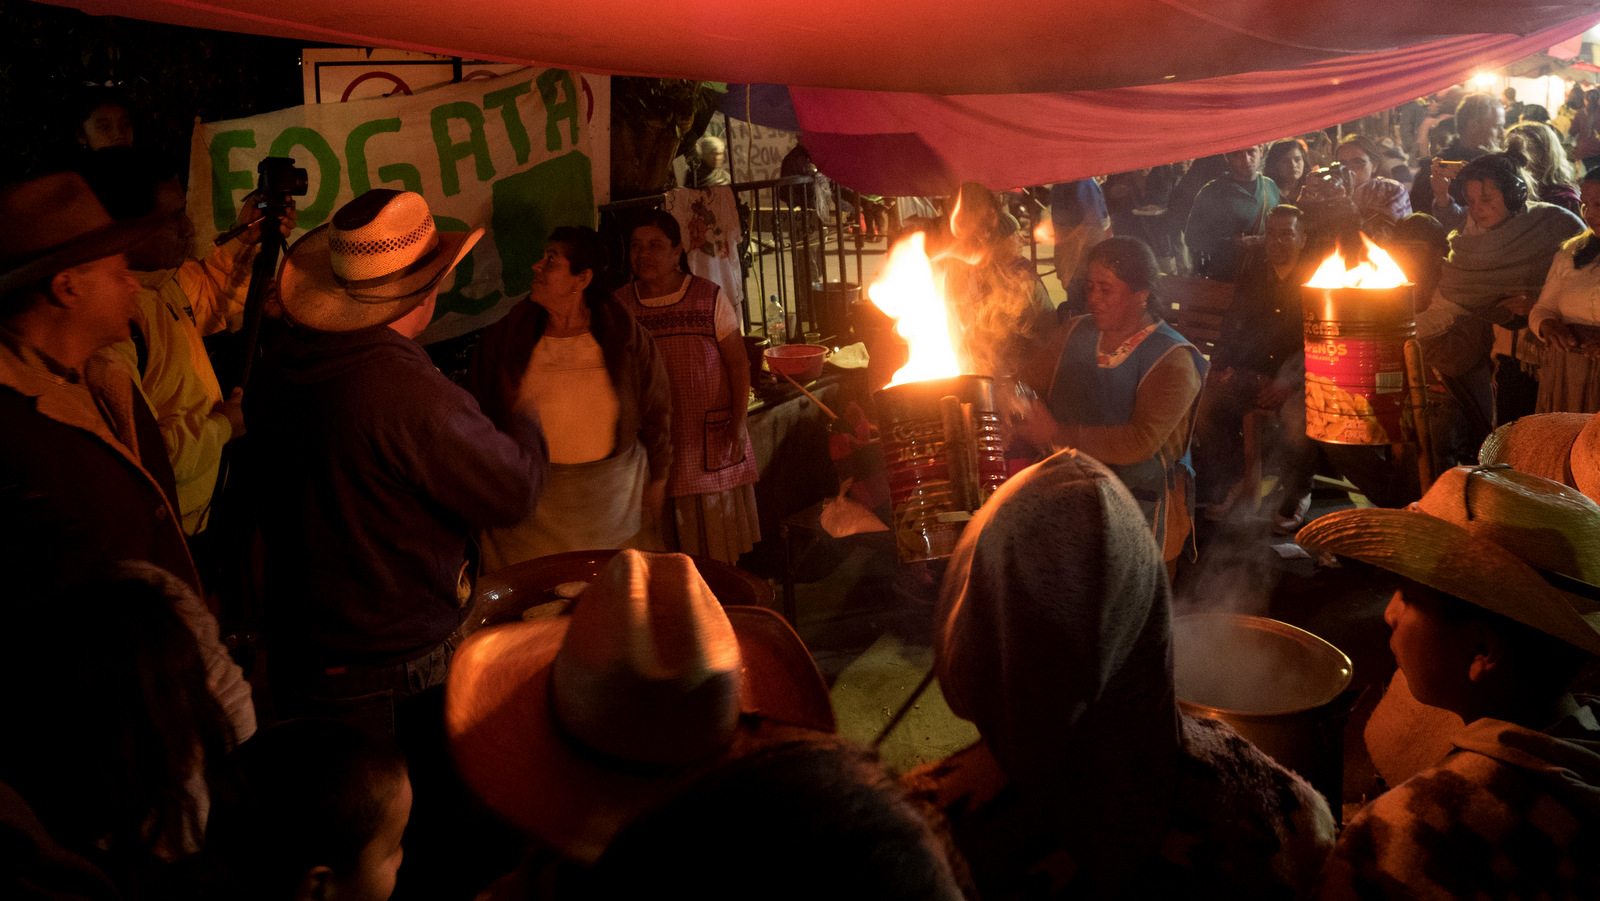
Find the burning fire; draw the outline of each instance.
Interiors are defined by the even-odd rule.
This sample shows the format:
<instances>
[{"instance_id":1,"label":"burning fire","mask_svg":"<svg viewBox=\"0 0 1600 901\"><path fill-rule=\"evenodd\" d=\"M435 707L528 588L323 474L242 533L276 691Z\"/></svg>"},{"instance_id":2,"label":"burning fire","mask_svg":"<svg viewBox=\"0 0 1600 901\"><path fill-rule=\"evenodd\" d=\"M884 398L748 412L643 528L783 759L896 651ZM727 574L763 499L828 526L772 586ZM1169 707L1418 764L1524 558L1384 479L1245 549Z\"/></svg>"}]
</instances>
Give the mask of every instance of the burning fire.
<instances>
[{"instance_id":1,"label":"burning fire","mask_svg":"<svg viewBox=\"0 0 1600 901\"><path fill-rule=\"evenodd\" d=\"M1322 263L1306 286L1317 288L1351 288L1380 289L1393 288L1409 283L1407 276L1388 254L1362 233L1361 238L1364 245L1366 258L1348 269L1341 252L1337 249Z\"/></svg>"},{"instance_id":2,"label":"burning fire","mask_svg":"<svg viewBox=\"0 0 1600 901\"><path fill-rule=\"evenodd\" d=\"M960 374L960 366L950 337L946 307L936 285L930 259L926 254L924 234L918 232L894 244L875 280L868 288L868 295L872 302L889 317L896 320L896 331L909 344L909 361L895 373L890 386Z\"/></svg>"},{"instance_id":3,"label":"burning fire","mask_svg":"<svg viewBox=\"0 0 1600 901\"><path fill-rule=\"evenodd\" d=\"M1033 239L1036 244L1055 244L1057 238L1053 224L1053 220L1048 216L1043 216L1033 230Z\"/></svg>"}]
</instances>

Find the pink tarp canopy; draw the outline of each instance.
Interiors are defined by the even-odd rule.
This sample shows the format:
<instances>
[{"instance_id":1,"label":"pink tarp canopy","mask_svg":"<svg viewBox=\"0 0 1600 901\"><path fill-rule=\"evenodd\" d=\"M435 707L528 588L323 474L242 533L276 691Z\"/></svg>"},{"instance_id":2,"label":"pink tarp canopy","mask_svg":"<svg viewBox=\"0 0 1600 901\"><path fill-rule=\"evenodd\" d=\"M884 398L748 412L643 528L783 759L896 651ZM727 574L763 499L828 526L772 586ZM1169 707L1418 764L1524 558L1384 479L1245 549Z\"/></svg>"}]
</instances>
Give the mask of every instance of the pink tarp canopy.
<instances>
[{"instance_id":1,"label":"pink tarp canopy","mask_svg":"<svg viewBox=\"0 0 1600 901\"><path fill-rule=\"evenodd\" d=\"M944 194L964 180L978 181L997 189L1059 182L1212 154L1349 121L1463 81L1477 71L1498 69L1600 23L1599 13L1528 36L1478 35L1440 40L1397 51L1351 56L1285 70L1253 72L1194 81L1064 93L946 96L791 87L791 92L808 150L824 173L859 190L888 195Z\"/></svg>"},{"instance_id":2,"label":"pink tarp canopy","mask_svg":"<svg viewBox=\"0 0 1600 901\"><path fill-rule=\"evenodd\" d=\"M1554 44L1594 24L1600 0L1012 0L996 5L966 0L650 0L588 0L581 4L501 0L59 0L84 12L362 46L379 46L593 71L791 85L808 145L823 168L856 188L883 193L943 191L955 180L973 179L1000 186L1042 182L1166 161L1341 121L1457 81L1477 66L1499 65Z\"/></svg>"},{"instance_id":3,"label":"pink tarp canopy","mask_svg":"<svg viewBox=\"0 0 1600 901\"><path fill-rule=\"evenodd\" d=\"M580 3L509 0L56 0L89 13L354 45L412 49L465 57L563 66L598 72L884 91L968 94L1075 91L1210 77L1262 69L1281 69L1353 54L1377 52L1462 35L1535 33L1599 10L1595 0L1008 0L1000 4L960 0L590 0Z\"/></svg>"}]
</instances>

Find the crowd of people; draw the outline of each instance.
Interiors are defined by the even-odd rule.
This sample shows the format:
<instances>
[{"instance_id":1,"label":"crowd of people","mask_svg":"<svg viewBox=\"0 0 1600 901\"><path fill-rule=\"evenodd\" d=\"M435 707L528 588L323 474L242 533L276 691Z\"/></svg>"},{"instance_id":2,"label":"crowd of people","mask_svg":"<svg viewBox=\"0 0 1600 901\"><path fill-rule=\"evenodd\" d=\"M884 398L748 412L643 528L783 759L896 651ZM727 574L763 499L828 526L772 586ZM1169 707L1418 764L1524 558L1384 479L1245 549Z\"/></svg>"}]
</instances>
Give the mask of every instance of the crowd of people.
<instances>
[{"instance_id":1,"label":"crowd of people","mask_svg":"<svg viewBox=\"0 0 1600 901\"><path fill-rule=\"evenodd\" d=\"M557 227L533 267L530 295L480 336L460 385L441 373L417 340L481 230L439 232L424 197L404 190L367 190L287 247L270 292L249 291L257 244L294 231L293 206L270 218L248 197L234 238L196 259L178 178L136 147L126 106L101 96L85 106L74 165L0 190L0 544L24 678L0 693L0 891L14 898L303 899L733 897L1011 898L1590 897L1600 890L1600 723L1589 698L1572 693L1599 656L1600 429L1581 416L1558 467L1533 465L1546 444L1496 427L1600 410L1600 319L1587 288L1600 253L1600 169L1576 182L1561 135L1525 105L1508 134L1501 99L1471 93L1413 123L1426 148L1359 135L1249 147L1189 166L1056 186L1057 268L1069 302L1051 310L1006 204L980 185L965 185L938 247L955 329L969 360L1021 382L1011 435L1035 456L974 514L938 583L933 661L950 710L978 726L978 744L899 776L839 736L827 688L794 629L770 610L719 603L693 558L734 562L760 539L747 415L751 373L736 311L716 284L688 273L677 220L655 212L628 223L625 284L593 229ZM1334 802L1221 722L1180 712L1174 680L1171 579L1201 506L1215 516L1237 503L1243 420L1257 410L1272 420L1270 522L1307 548L1387 569L1403 581L1386 610L1397 665L1416 702L1459 716L1453 752L1422 767L1339 829ZM1448 468L1424 495L1301 522L1319 447L1306 437L1299 287L1320 258L1360 230L1392 249L1412 277ZM478 576L554 553L616 549L596 579L540 616L467 634L463 610ZM1210 359L1167 320L1164 280L1194 274L1235 292ZM230 576L258 580L269 655L248 680L218 625L217 585ZM266 311L261 353L242 389L213 366L205 339L249 314L252 296ZM217 522L243 507L259 541L221 542ZM1564 121L1580 132L1594 107L1580 94ZM1407 149L1427 150L1408 191Z\"/></svg>"},{"instance_id":2,"label":"crowd of people","mask_svg":"<svg viewBox=\"0 0 1600 901\"><path fill-rule=\"evenodd\" d=\"M1116 283L1152 293L1141 328L1153 330L1176 298L1162 289L1195 277L1231 294L1208 365L1198 360L1201 384L1168 384L1164 370L1136 363L1125 376L1140 383L1105 395L1119 412L1113 421L1085 412L1070 414L1079 428L1120 422L1139 429L1147 447L1139 459L1154 465L1155 449L1184 462L1168 475L1167 488L1180 503L1188 479L1206 516L1224 520L1238 513L1247 419L1263 441L1259 461L1275 490L1261 517L1287 536L1302 524L1312 475L1322 458L1379 504L1398 505L1417 499L1422 489L1387 452L1315 444L1305 439L1304 368L1299 288L1332 252L1365 259L1357 233L1370 237L1397 260L1416 287L1417 329L1428 371L1431 438L1443 466L1476 461L1479 447L1495 427L1533 413L1594 413L1599 346L1587 287L1600 215L1584 199L1600 188L1600 169L1576 170L1583 142L1600 139L1586 111L1593 93L1576 91L1554 126L1541 108L1482 93L1449 92L1398 110L1388 136L1350 132L1319 150L1301 136L1169 167L1108 176L1101 197L1092 180L1072 184L1071 209L1098 209L1099 231L1077 225L1067 240L1057 240L1055 261L1067 300L1057 311L1061 338L1086 311L1103 331L1108 323L1086 272L1093 268L1095 241L1136 239L1152 249L1161 275ZM1062 354L1057 346L1030 379L1041 390L1086 357L1083 350ZM1117 372L1115 341L1097 346L1101 377ZM1118 451L1077 436L1098 459L1127 466ZM1187 525L1168 519L1165 537L1181 545ZM1051 445L1048 434L1034 432L1035 444Z\"/></svg>"}]
</instances>

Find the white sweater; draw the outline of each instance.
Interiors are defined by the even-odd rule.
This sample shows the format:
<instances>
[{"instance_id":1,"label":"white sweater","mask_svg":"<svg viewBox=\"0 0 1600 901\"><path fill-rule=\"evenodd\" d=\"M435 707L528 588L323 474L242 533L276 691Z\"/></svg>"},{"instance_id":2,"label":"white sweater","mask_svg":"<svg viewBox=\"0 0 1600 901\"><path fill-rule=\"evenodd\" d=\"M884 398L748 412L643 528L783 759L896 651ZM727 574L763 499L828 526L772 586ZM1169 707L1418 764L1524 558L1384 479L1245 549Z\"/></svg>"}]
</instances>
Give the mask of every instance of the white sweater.
<instances>
[{"instance_id":1,"label":"white sweater","mask_svg":"<svg viewBox=\"0 0 1600 901\"><path fill-rule=\"evenodd\" d=\"M1543 324L1551 319L1572 324L1600 326L1600 264L1593 263L1581 270L1574 269L1574 253L1595 232L1586 232L1566 242L1554 258L1538 300L1530 313L1529 324L1536 335L1543 337Z\"/></svg>"}]
</instances>

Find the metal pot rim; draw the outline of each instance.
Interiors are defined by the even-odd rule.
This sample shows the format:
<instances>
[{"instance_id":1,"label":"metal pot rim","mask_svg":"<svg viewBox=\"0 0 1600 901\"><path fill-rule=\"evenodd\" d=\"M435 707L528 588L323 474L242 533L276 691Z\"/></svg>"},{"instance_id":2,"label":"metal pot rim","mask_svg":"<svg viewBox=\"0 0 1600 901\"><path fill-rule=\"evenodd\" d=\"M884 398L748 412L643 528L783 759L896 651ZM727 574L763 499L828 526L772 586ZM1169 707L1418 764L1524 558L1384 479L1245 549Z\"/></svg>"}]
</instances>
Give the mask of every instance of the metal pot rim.
<instances>
[{"instance_id":1,"label":"metal pot rim","mask_svg":"<svg viewBox=\"0 0 1600 901\"><path fill-rule=\"evenodd\" d=\"M1272 633L1291 640L1305 648L1312 655L1323 658L1328 664L1330 674L1337 666L1339 673L1338 678L1331 682L1326 696L1314 703L1276 711L1247 711L1212 706L1184 699L1180 693L1178 699L1181 706L1199 713L1215 716L1222 715L1239 719L1266 720L1314 711L1334 701L1348 688L1353 676L1353 666L1348 656L1336 646L1317 635L1294 625L1266 617L1234 613L1195 613L1173 617L1174 653L1177 649L1177 640L1180 624L1208 619L1231 619L1233 628L1258 630Z\"/></svg>"}]
</instances>

